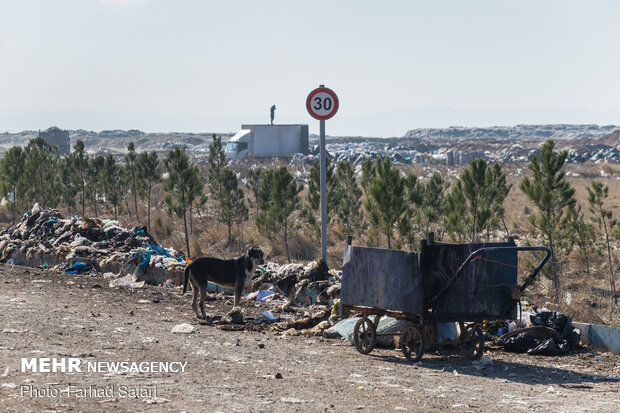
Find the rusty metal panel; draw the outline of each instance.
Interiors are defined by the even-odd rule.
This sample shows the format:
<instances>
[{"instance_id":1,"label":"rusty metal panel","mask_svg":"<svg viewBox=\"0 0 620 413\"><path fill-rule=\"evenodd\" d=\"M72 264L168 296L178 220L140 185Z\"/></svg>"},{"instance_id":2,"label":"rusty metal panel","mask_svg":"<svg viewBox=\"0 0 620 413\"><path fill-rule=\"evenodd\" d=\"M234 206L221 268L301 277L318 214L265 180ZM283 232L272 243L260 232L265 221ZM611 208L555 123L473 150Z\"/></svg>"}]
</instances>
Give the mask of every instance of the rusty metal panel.
<instances>
[{"instance_id":1,"label":"rusty metal panel","mask_svg":"<svg viewBox=\"0 0 620 413\"><path fill-rule=\"evenodd\" d=\"M514 246L514 243L498 243L494 244L438 244L422 245L421 267L425 294L425 303L429 308L434 307L433 320L476 321L516 317L516 302L511 298L513 289L517 284L517 251L498 251L482 253L465 267L457 279L450 283L459 267L470 254L482 247L503 246ZM448 285L446 292L435 302L431 300Z\"/></svg>"},{"instance_id":2,"label":"rusty metal panel","mask_svg":"<svg viewBox=\"0 0 620 413\"><path fill-rule=\"evenodd\" d=\"M419 314L423 312L423 298L417 253L403 251L351 246L345 246L341 294L341 303L345 305L370 307L381 310L399 311L408 313Z\"/></svg>"}]
</instances>

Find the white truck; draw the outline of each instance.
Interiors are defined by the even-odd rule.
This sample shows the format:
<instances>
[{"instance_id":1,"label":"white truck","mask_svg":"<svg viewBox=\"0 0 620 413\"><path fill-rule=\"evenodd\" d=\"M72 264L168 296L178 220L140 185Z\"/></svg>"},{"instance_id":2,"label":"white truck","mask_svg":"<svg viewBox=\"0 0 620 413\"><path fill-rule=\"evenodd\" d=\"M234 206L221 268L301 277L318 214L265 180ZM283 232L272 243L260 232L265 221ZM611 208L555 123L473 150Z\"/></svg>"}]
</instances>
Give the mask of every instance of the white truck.
<instances>
[{"instance_id":1,"label":"white truck","mask_svg":"<svg viewBox=\"0 0 620 413\"><path fill-rule=\"evenodd\" d=\"M309 154L309 132L308 125L298 124L291 124L289 125L242 125L241 130L228 141L225 148L226 157L233 160L239 160L249 157L254 157L258 158L267 157L281 157L293 155L297 153Z\"/></svg>"}]
</instances>

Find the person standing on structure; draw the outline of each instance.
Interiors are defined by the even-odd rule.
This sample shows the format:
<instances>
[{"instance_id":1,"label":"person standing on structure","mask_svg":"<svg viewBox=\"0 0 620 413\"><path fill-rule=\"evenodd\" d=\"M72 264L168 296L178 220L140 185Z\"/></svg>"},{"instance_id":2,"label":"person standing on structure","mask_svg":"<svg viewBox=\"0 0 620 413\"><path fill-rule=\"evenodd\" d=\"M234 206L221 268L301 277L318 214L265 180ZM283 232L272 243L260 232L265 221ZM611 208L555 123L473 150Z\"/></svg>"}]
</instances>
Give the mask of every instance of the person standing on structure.
<instances>
[{"instance_id":1,"label":"person standing on structure","mask_svg":"<svg viewBox=\"0 0 620 413\"><path fill-rule=\"evenodd\" d=\"M272 106L270 111L271 125L273 125L273 124L275 113L276 108L275 104L273 105Z\"/></svg>"}]
</instances>

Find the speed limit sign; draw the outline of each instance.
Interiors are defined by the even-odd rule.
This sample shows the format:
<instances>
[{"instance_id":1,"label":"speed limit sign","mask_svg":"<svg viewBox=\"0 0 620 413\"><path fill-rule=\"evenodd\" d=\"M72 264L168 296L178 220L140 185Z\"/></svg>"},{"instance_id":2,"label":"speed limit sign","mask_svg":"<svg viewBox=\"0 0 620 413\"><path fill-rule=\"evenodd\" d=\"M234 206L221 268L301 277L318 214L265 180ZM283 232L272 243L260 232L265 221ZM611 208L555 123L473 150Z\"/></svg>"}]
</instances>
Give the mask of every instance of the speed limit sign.
<instances>
[{"instance_id":1,"label":"speed limit sign","mask_svg":"<svg viewBox=\"0 0 620 413\"><path fill-rule=\"evenodd\" d=\"M306 107L310 115L314 118L319 120L320 128L320 159L320 198L321 220L321 257L327 263L327 209L326 205L327 201L326 188L326 155L325 132L325 120L329 119L335 115L339 106L338 96L330 89L321 84L319 87L310 92L306 100Z\"/></svg>"},{"instance_id":2,"label":"speed limit sign","mask_svg":"<svg viewBox=\"0 0 620 413\"><path fill-rule=\"evenodd\" d=\"M313 90L307 97L306 104L307 109L310 115L316 119L323 120L329 119L335 115L338 109L339 105L338 97L336 95L331 89L324 87L320 87Z\"/></svg>"}]
</instances>

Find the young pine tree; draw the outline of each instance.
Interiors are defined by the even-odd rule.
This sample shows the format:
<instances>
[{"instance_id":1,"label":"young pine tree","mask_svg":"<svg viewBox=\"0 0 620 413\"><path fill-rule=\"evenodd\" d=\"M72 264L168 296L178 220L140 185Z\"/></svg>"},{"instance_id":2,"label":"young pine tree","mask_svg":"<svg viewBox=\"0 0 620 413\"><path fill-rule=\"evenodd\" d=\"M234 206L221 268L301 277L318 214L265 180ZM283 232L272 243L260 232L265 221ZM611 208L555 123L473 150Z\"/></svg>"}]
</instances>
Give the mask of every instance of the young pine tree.
<instances>
[{"instance_id":1,"label":"young pine tree","mask_svg":"<svg viewBox=\"0 0 620 413\"><path fill-rule=\"evenodd\" d=\"M212 136L212 142L209 146L209 153L208 160L209 168L208 173L209 189L211 194L215 194L219 193L221 184L220 177L224 168L225 170L227 163L226 156L222 146L221 137L217 137L214 133Z\"/></svg>"},{"instance_id":2,"label":"young pine tree","mask_svg":"<svg viewBox=\"0 0 620 413\"><path fill-rule=\"evenodd\" d=\"M451 184L444 180L439 174L434 173L428 181L422 182L418 185L419 188L413 199L409 200L416 205L416 210L420 218L421 228L425 234L431 231L433 224L439 224L441 220L445 217L446 212L445 193Z\"/></svg>"},{"instance_id":3,"label":"young pine tree","mask_svg":"<svg viewBox=\"0 0 620 413\"><path fill-rule=\"evenodd\" d=\"M144 152L139 155L137 160L139 181L143 185L141 189L141 195L146 196L147 204L147 227L150 232L151 228L151 196L154 186L161 181L161 164L157 155L153 150L151 153Z\"/></svg>"},{"instance_id":4,"label":"young pine tree","mask_svg":"<svg viewBox=\"0 0 620 413\"><path fill-rule=\"evenodd\" d=\"M93 206L94 216L98 218L98 200L99 196L104 192L102 188L102 172L104 167L105 159L103 156L99 155L91 160L89 164L87 180L87 187L91 197L90 201Z\"/></svg>"},{"instance_id":5,"label":"young pine tree","mask_svg":"<svg viewBox=\"0 0 620 413\"><path fill-rule=\"evenodd\" d=\"M58 172L57 170L61 201L67 209L68 215L71 215L72 208L76 206L75 198L78 193L78 189L75 185L73 177L75 173L74 171L75 163L71 156L69 156L60 159L58 163Z\"/></svg>"},{"instance_id":6,"label":"young pine tree","mask_svg":"<svg viewBox=\"0 0 620 413\"><path fill-rule=\"evenodd\" d=\"M134 203L134 207L136 219L136 223L139 225L139 217L137 199L139 190L141 186L140 177L138 173L137 156L134 143L130 142L127 147L128 152L125 158L126 165L124 169L126 173L127 177L127 182L133 198Z\"/></svg>"},{"instance_id":7,"label":"young pine tree","mask_svg":"<svg viewBox=\"0 0 620 413\"><path fill-rule=\"evenodd\" d=\"M80 195L80 202L82 209L82 216L85 216L86 193L86 182L88 174L88 169L89 159L85 151L85 146L83 140L78 140L74 146L74 149L71 155L74 165L72 169L73 171L73 176L74 184Z\"/></svg>"},{"instance_id":8,"label":"young pine tree","mask_svg":"<svg viewBox=\"0 0 620 413\"><path fill-rule=\"evenodd\" d=\"M567 208L575 203L574 195L575 190L566 179L563 168L568 156L568 151L559 152L555 150L555 143L552 139L544 143L540 154L531 156L528 168L533 177L526 177L521 181L520 188L538 209L538 214L530 216L529 220L533 230L543 236L551 252L551 271L553 294L556 303L559 307L560 301L559 296L560 292L559 267L556 248L557 238L562 236L561 223Z\"/></svg>"},{"instance_id":9,"label":"young pine tree","mask_svg":"<svg viewBox=\"0 0 620 413\"><path fill-rule=\"evenodd\" d=\"M306 202L302 210L302 216L310 228L313 228L317 240L320 240L321 233L320 210L320 163L317 159L312 165L310 169ZM326 169L326 192L327 196L326 209L326 217L327 225L329 225L332 216L339 201L334 176L334 165L332 165L330 159L326 157L325 161Z\"/></svg>"},{"instance_id":10,"label":"young pine tree","mask_svg":"<svg viewBox=\"0 0 620 413\"><path fill-rule=\"evenodd\" d=\"M356 236L361 233L363 225L363 214L361 198L362 191L357 182L355 177L355 173L349 161L340 161L336 166L335 185L336 197L339 201L334 206L337 219L347 235Z\"/></svg>"},{"instance_id":11,"label":"young pine tree","mask_svg":"<svg viewBox=\"0 0 620 413\"><path fill-rule=\"evenodd\" d=\"M460 237L467 235L471 243L478 242L478 235L486 231L488 240L490 232L498 228L499 222L503 219L504 213L503 203L509 191L511 186L506 185L506 177L497 163L490 167L484 159L480 158L472 161L469 167L464 170L447 198L449 214L447 220L448 228Z\"/></svg>"},{"instance_id":12,"label":"young pine tree","mask_svg":"<svg viewBox=\"0 0 620 413\"><path fill-rule=\"evenodd\" d=\"M248 212L243 191L239 188L237 176L231 169L225 168L221 171L220 178L220 190L215 196L219 203L220 210L218 216L218 221L226 223L228 230L228 244L232 247L232 234L231 229L233 224L241 222L248 219Z\"/></svg>"},{"instance_id":13,"label":"young pine tree","mask_svg":"<svg viewBox=\"0 0 620 413\"><path fill-rule=\"evenodd\" d=\"M261 168L254 168L249 170L247 180L247 185L252 192L254 196L254 204L252 205L256 210L256 216L259 212L258 201L258 192L260 188L261 181L264 170Z\"/></svg>"},{"instance_id":14,"label":"young pine tree","mask_svg":"<svg viewBox=\"0 0 620 413\"><path fill-rule=\"evenodd\" d=\"M593 214L593 218L598 225L604 232L607 252L609 272L610 292L610 322L613 311L613 305L617 305L617 298L614 275L614 272L608 226L612 217L612 211L604 208L604 204L605 200L608 196L608 186L599 181L593 180L592 179L591 186L587 187L588 196L588 200L590 207L590 212Z\"/></svg>"},{"instance_id":15,"label":"young pine tree","mask_svg":"<svg viewBox=\"0 0 620 413\"><path fill-rule=\"evenodd\" d=\"M0 176L2 181L1 192L2 196L7 198L8 202L7 206L11 212L11 225L15 225L15 216L16 210L23 208L23 202L26 189L23 182L26 159L26 153L18 146L14 146L6 152L4 159L0 163Z\"/></svg>"},{"instance_id":16,"label":"young pine tree","mask_svg":"<svg viewBox=\"0 0 620 413\"><path fill-rule=\"evenodd\" d=\"M28 185L24 187L29 189L29 197L30 203L37 202L43 207L55 207L58 202L58 189L55 177L58 158L56 148L50 145L42 138L39 137L31 140L25 149L26 155L24 174Z\"/></svg>"},{"instance_id":17,"label":"young pine tree","mask_svg":"<svg viewBox=\"0 0 620 413\"><path fill-rule=\"evenodd\" d=\"M457 181L451 195L456 203L463 205L465 213L464 219L466 227L469 228L470 240L471 243L476 242L476 236L491 217L491 205L485 201L492 197L491 191L493 190L488 179L487 168L487 164L484 159L480 158L472 161L469 167L464 170Z\"/></svg>"},{"instance_id":18,"label":"young pine tree","mask_svg":"<svg viewBox=\"0 0 620 413\"><path fill-rule=\"evenodd\" d=\"M226 223L228 231L228 245L232 246L232 225L240 222L247 218L248 211L245 202L245 197L239 185L237 176L231 169L227 167L227 162L221 141L221 137L216 137L214 133L213 141L209 146L209 158L208 156L209 170L208 175L210 192L212 196L216 201L218 205L218 221ZM250 177L254 173L250 171Z\"/></svg>"},{"instance_id":19,"label":"young pine tree","mask_svg":"<svg viewBox=\"0 0 620 413\"><path fill-rule=\"evenodd\" d=\"M164 161L164 166L169 175L165 182L164 187L168 194L165 199L168 209L169 214L175 213L178 217L183 219L185 240L187 257L191 257L187 218L187 212L192 201L192 189L193 181L199 178L195 176L198 170L193 163L191 163L184 147L177 147L168 153Z\"/></svg>"},{"instance_id":20,"label":"young pine tree","mask_svg":"<svg viewBox=\"0 0 620 413\"><path fill-rule=\"evenodd\" d=\"M398 223L398 231L401 238L406 244L410 251L414 249L417 238L416 237L419 231L420 225L420 220L415 208L412 206L420 204L420 187L422 186L415 174L410 174L405 177L405 198L409 205L405 212Z\"/></svg>"},{"instance_id":21,"label":"young pine tree","mask_svg":"<svg viewBox=\"0 0 620 413\"><path fill-rule=\"evenodd\" d=\"M109 155L105 158L102 175L102 186L107 201L113 206L114 212L114 219L116 220L118 216L118 211L123 199L123 188L121 182L123 178L123 172L120 166L116 162L115 158L111 155Z\"/></svg>"},{"instance_id":22,"label":"young pine tree","mask_svg":"<svg viewBox=\"0 0 620 413\"><path fill-rule=\"evenodd\" d=\"M256 223L259 231L269 239L274 239L275 236L282 236L285 245L287 258L288 262L291 263L288 239L289 233L294 223L290 216L300 208L301 201L298 197L299 192L303 189L303 185L298 185L293 175L289 172L285 166L279 168L265 171L258 194L259 213L256 219Z\"/></svg>"},{"instance_id":23,"label":"young pine tree","mask_svg":"<svg viewBox=\"0 0 620 413\"><path fill-rule=\"evenodd\" d=\"M409 203L405 197L405 178L400 175L400 171L396 168L392 166L389 157L385 157L385 159L377 158L375 165L375 176L368 181L367 197L364 206L369 215L371 225L377 228L386 235L388 249L391 249L394 229L409 207Z\"/></svg>"},{"instance_id":24,"label":"young pine tree","mask_svg":"<svg viewBox=\"0 0 620 413\"><path fill-rule=\"evenodd\" d=\"M568 207L562 225L565 230L565 236L566 240L570 245L570 251L575 245L577 246L588 277L590 276L590 255L593 250L596 238L594 228L592 224L585 221L581 206L576 203Z\"/></svg>"},{"instance_id":25,"label":"young pine tree","mask_svg":"<svg viewBox=\"0 0 620 413\"><path fill-rule=\"evenodd\" d=\"M190 234L193 234L193 217L194 209L196 206L200 207L206 203L206 196L204 193L204 189L205 183L204 178L197 165L194 164L192 167L193 169L192 178L189 185L189 209L188 211L190 227Z\"/></svg>"},{"instance_id":26,"label":"young pine tree","mask_svg":"<svg viewBox=\"0 0 620 413\"><path fill-rule=\"evenodd\" d=\"M509 232L504 219L505 211L503 204L512 187L512 184L507 184L506 178L506 174L503 172L499 163L495 163L488 171L489 175L489 183L494 190L488 192L489 196L487 200L491 206L491 216L486 226L487 234L487 241L489 237L488 233L498 228L501 221L507 236L511 236Z\"/></svg>"}]
</instances>

